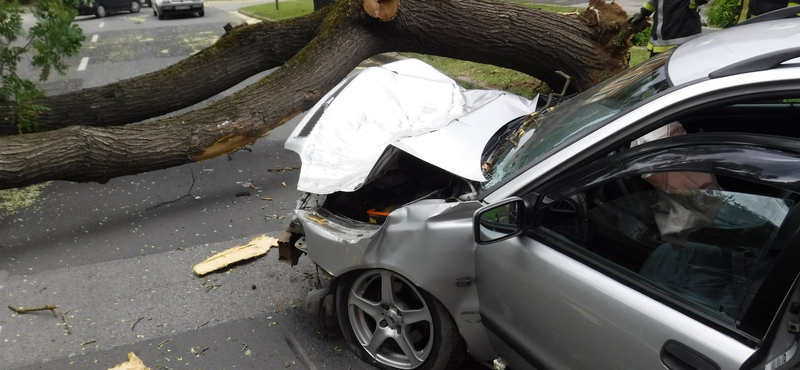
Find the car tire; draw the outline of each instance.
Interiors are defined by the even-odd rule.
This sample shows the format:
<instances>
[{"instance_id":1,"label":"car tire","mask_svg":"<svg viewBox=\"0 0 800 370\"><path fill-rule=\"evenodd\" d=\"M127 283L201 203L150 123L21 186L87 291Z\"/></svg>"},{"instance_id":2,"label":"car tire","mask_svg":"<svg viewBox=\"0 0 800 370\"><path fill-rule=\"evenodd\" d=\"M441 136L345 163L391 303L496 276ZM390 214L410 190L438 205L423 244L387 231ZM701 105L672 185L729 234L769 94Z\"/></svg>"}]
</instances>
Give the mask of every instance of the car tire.
<instances>
[{"instance_id":1,"label":"car tire","mask_svg":"<svg viewBox=\"0 0 800 370\"><path fill-rule=\"evenodd\" d=\"M159 20L163 20L164 18L164 17L163 13L159 12L158 12L157 16Z\"/></svg>"},{"instance_id":2,"label":"car tire","mask_svg":"<svg viewBox=\"0 0 800 370\"><path fill-rule=\"evenodd\" d=\"M130 13L137 13L139 12L141 8L140 5L139 0L135 0L131 2Z\"/></svg>"},{"instance_id":3,"label":"car tire","mask_svg":"<svg viewBox=\"0 0 800 370\"><path fill-rule=\"evenodd\" d=\"M416 286L404 277L389 270L374 269L347 274L339 279L336 293L337 317L345 339L351 351L364 361L384 370L414 369L423 370L442 370L459 369L466 358L466 347L454 321L442 303ZM384 297L383 291L391 291L391 297ZM417 321L408 323L412 314Z\"/></svg>"},{"instance_id":4,"label":"car tire","mask_svg":"<svg viewBox=\"0 0 800 370\"><path fill-rule=\"evenodd\" d=\"M103 5L98 5L95 11L95 14L97 18L102 18L106 16L107 14L106 10Z\"/></svg>"},{"instance_id":5,"label":"car tire","mask_svg":"<svg viewBox=\"0 0 800 370\"><path fill-rule=\"evenodd\" d=\"M204 17L204 11L199 11L198 14L199 17Z\"/></svg>"}]
</instances>

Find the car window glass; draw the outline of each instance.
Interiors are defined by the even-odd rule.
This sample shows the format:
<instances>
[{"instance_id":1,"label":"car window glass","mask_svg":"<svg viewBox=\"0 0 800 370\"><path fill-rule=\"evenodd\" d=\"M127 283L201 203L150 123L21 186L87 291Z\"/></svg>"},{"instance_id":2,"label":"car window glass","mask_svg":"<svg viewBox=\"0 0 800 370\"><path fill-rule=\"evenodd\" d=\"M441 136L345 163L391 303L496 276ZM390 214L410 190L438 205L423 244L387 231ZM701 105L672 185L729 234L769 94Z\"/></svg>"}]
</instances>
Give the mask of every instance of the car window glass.
<instances>
[{"instance_id":1,"label":"car window glass","mask_svg":"<svg viewBox=\"0 0 800 370\"><path fill-rule=\"evenodd\" d=\"M667 54L651 59L584 92L547 111L534 113L522 122L521 126L503 138L501 144L489 143L497 147L484 164L488 181L482 185L483 189L488 189L520 169L545 157L547 153L553 152L566 143L588 134L609 118L628 109L650 97L666 90L670 87L666 74L665 63L667 59Z\"/></svg>"},{"instance_id":2,"label":"car window glass","mask_svg":"<svg viewBox=\"0 0 800 370\"><path fill-rule=\"evenodd\" d=\"M721 106L711 106L696 110L682 117L677 117L677 121L681 123L688 134L716 132L737 132L763 134L800 138L800 100L794 95L767 99L759 98L737 102L733 104Z\"/></svg>"},{"instance_id":3,"label":"car window glass","mask_svg":"<svg viewBox=\"0 0 800 370\"><path fill-rule=\"evenodd\" d=\"M794 202L792 194L760 184L744 184L743 180L693 172L663 172L614 180L586 189L562 199L555 200L539 214L542 231L589 253L600 259L631 272L641 281L711 314L733 323L746 308L759 286L759 282L779 251L773 241Z\"/></svg>"}]
</instances>

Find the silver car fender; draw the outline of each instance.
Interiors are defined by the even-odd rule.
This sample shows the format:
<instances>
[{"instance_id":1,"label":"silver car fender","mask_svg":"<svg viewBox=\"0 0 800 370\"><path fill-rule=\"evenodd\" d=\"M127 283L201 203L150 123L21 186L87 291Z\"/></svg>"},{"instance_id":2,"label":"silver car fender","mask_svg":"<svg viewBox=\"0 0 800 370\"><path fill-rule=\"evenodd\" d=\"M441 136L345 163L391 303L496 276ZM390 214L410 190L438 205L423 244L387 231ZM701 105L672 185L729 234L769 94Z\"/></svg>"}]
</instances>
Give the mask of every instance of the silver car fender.
<instances>
[{"instance_id":1,"label":"silver car fender","mask_svg":"<svg viewBox=\"0 0 800 370\"><path fill-rule=\"evenodd\" d=\"M390 270L400 274L441 301L454 319L473 357L481 359L490 359L494 357L486 333L480 321L475 275L474 242L472 231L472 215L482 204L476 201L462 202L446 202L442 200L424 200L399 208L390 214L382 226L358 223L321 211L297 210L296 215L303 225L309 257L333 276L338 276L354 270L380 268Z\"/></svg>"}]
</instances>

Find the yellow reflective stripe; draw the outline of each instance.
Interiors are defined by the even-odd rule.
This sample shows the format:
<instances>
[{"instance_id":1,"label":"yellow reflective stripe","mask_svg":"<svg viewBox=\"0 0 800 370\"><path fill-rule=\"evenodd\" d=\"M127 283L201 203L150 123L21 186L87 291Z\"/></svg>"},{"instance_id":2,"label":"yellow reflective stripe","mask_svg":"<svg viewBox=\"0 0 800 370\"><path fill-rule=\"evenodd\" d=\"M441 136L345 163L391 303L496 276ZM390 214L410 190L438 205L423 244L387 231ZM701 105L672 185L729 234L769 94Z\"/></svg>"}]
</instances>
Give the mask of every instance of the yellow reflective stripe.
<instances>
[{"instance_id":1,"label":"yellow reflective stripe","mask_svg":"<svg viewBox=\"0 0 800 370\"><path fill-rule=\"evenodd\" d=\"M648 1L648 2L645 3L643 7L644 8L652 12L654 12L656 9L655 5Z\"/></svg>"},{"instance_id":2,"label":"yellow reflective stripe","mask_svg":"<svg viewBox=\"0 0 800 370\"><path fill-rule=\"evenodd\" d=\"M788 6L796 6L800 5L800 3L790 2L789 1Z\"/></svg>"},{"instance_id":3,"label":"yellow reflective stripe","mask_svg":"<svg viewBox=\"0 0 800 370\"><path fill-rule=\"evenodd\" d=\"M660 53L668 50L677 46L679 45L676 45L656 46L649 42L646 49L654 53Z\"/></svg>"},{"instance_id":4,"label":"yellow reflective stripe","mask_svg":"<svg viewBox=\"0 0 800 370\"><path fill-rule=\"evenodd\" d=\"M737 23L738 23L742 22L750 17L748 17L749 9L749 0L742 0L742 3L741 12L738 19Z\"/></svg>"}]
</instances>

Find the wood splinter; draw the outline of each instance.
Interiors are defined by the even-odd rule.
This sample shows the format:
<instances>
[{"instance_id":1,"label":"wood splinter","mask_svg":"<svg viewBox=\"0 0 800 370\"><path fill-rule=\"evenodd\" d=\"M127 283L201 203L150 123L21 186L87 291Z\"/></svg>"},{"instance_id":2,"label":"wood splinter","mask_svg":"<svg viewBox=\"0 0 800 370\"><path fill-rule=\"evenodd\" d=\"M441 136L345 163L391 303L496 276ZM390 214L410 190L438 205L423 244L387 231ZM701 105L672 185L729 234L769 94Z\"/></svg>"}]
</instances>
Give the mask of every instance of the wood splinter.
<instances>
[{"instance_id":1,"label":"wood splinter","mask_svg":"<svg viewBox=\"0 0 800 370\"><path fill-rule=\"evenodd\" d=\"M23 314L36 311L40 311L49 310L53 313L54 317L58 317L58 314L54 311L60 306L56 305L49 305L37 307L29 308L15 307L9 304L8 308L18 313Z\"/></svg>"}]
</instances>

